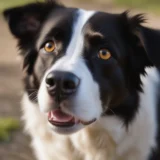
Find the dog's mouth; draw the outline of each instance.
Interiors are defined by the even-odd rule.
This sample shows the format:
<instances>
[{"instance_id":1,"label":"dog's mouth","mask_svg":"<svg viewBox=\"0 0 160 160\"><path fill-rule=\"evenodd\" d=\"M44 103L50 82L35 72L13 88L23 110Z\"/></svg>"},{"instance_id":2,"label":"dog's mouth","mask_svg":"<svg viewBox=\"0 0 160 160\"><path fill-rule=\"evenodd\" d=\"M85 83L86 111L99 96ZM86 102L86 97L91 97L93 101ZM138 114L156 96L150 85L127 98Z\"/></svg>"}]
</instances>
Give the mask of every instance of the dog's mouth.
<instances>
[{"instance_id":1,"label":"dog's mouth","mask_svg":"<svg viewBox=\"0 0 160 160\"><path fill-rule=\"evenodd\" d=\"M75 117L65 113L60 109L55 109L57 110L53 110L48 113L48 121L53 125L57 127L71 127L77 124L81 124L80 123L84 125L89 125L97 120L95 119L94 119L90 121L83 121L79 119L78 119Z\"/></svg>"}]
</instances>

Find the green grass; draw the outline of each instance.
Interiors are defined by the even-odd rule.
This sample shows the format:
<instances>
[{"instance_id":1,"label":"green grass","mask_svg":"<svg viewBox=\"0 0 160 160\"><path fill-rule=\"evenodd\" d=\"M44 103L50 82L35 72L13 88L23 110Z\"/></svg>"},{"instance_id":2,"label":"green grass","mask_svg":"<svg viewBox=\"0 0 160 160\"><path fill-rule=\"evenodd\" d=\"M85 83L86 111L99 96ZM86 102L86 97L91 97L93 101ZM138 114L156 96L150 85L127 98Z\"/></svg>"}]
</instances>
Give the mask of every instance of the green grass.
<instances>
[{"instance_id":1,"label":"green grass","mask_svg":"<svg viewBox=\"0 0 160 160\"><path fill-rule=\"evenodd\" d=\"M7 8L16 6L24 4L31 2L35 2L35 0L0 0L0 11L2 11Z\"/></svg>"},{"instance_id":2,"label":"green grass","mask_svg":"<svg viewBox=\"0 0 160 160\"><path fill-rule=\"evenodd\" d=\"M12 131L17 130L20 128L20 122L17 120L13 118L9 118L11 117L7 118L0 118L0 142L4 142L5 140L5 142L10 140L11 134Z\"/></svg>"},{"instance_id":3,"label":"green grass","mask_svg":"<svg viewBox=\"0 0 160 160\"><path fill-rule=\"evenodd\" d=\"M121 6L134 8L139 9L145 9L145 10L160 14L160 0L109 0L109 2L115 4L117 6ZM36 2L36 0L0 0L0 12L7 8L16 6L31 2ZM102 3L108 3L108 0L74 0L77 1L84 3L87 2L93 3L92 2L100 3L104 2Z\"/></svg>"},{"instance_id":4,"label":"green grass","mask_svg":"<svg viewBox=\"0 0 160 160\"><path fill-rule=\"evenodd\" d=\"M160 0L114 0L114 1L116 4L117 5L134 8L139 9L144 9L148 11L154 12L155 13L159 13L160 15Z\"/></svg>"}]
</instances>

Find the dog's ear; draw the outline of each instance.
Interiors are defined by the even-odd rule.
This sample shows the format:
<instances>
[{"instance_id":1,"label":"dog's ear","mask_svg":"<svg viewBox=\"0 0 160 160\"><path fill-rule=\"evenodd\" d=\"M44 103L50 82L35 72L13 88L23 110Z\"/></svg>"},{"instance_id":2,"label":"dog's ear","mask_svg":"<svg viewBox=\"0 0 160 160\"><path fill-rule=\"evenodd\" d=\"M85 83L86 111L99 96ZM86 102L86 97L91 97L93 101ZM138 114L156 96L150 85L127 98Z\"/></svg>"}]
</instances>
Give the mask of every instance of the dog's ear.
<instances>
[{"instance_id":1,"label":"dog's ear","mask_svg":"<svg viewBox=\"0 0 160 160\"><path fill-rule=\"evenodd\" d=\"M160 30L156 30L141 26L142 27L139 27L136 33L140 40L142 45L144 46L142 47L144 47L149 59L150 59L155 66L160 67Z\"/></svg>"},{"instance_id":2,"label":"dog's ear","mask_svg":"<svg viewBox=\"0 0 160 160\"><path fill-rule=\"evenodd\" d=\"M47 1L49 2L41 3L32 3L24 6L8 9L3 12L3 14L5 18L8 22L10 30L15 37L19 39L26 37L24 36L30 37L32 38L38 30L48 14L55 8L58 7L63 7L57 3L53 1Z\"/></svg>"},{"instance_id":3,"label":"dog's ear","mask_svg":"<svg viewBox=\"0 0 160 160\"><path fill-rule=\"evenodd\" d=\"M125 28L127 32L127 29L129 34L130 32L130 37L133 37L131 38L138 47L142 52L144 49L145 55L149 60L152 64L158 67L160 66L160 30L157 30L149 28L142 26L142 22L143 24L146 20L143 14L139 14L135 16L131 17L128 16L128 12L125 12L122 14L124 19L125 16L125 22L127 22L124 28Z\"/></svg>"}]
</instances>

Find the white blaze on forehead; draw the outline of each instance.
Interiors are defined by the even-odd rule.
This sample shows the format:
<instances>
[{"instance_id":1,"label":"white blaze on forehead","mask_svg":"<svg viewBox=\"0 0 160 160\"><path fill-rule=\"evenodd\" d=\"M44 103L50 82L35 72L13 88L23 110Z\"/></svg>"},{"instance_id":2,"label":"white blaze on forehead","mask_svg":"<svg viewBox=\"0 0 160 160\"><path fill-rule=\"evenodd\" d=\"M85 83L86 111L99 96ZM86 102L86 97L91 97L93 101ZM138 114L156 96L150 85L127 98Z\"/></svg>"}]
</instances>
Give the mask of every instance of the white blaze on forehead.
<instances>
[{"instance_id":1,"label":"white blaze on forehead","mask_svg":"<svg viewBox=\"0 0 160 160\"><path fill-rule=\"evenodd\" d=\"M78 18L77 18L75 23L74 24L73 29L73 33L71 39L71 40L67 49L66 52L67 55L76 55L74 56L81 54L82 48L83 50L84 41L83 28L86 23L89 19L91 17L95 14L95 11L87 11L80 9L78 11Z\"/></svg>"}]
</instances>

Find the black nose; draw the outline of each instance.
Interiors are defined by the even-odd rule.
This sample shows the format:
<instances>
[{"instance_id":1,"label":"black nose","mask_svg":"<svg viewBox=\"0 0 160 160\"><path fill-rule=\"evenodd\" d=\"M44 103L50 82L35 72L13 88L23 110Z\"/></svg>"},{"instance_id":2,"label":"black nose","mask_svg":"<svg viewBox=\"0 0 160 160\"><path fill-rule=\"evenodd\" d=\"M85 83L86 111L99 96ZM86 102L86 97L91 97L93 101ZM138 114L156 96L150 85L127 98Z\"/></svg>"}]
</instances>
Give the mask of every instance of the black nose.
<instances>
[{"instance_id":1,"label":"black nose","mask_svg":"<svg viewBox=\"0 0 160 160\"><path fill-rule=\"evenodd\" d=\"M54 95L58 94L62 96L64 95L66 96L71 94L75 92L77 89L80 83L80 79L75 75L73 73L67 72L57 71L53 71L55 72L51 72L47 75L46 80L46 84L48 91L50 95Z\"/></svg>"}]
</instances>

